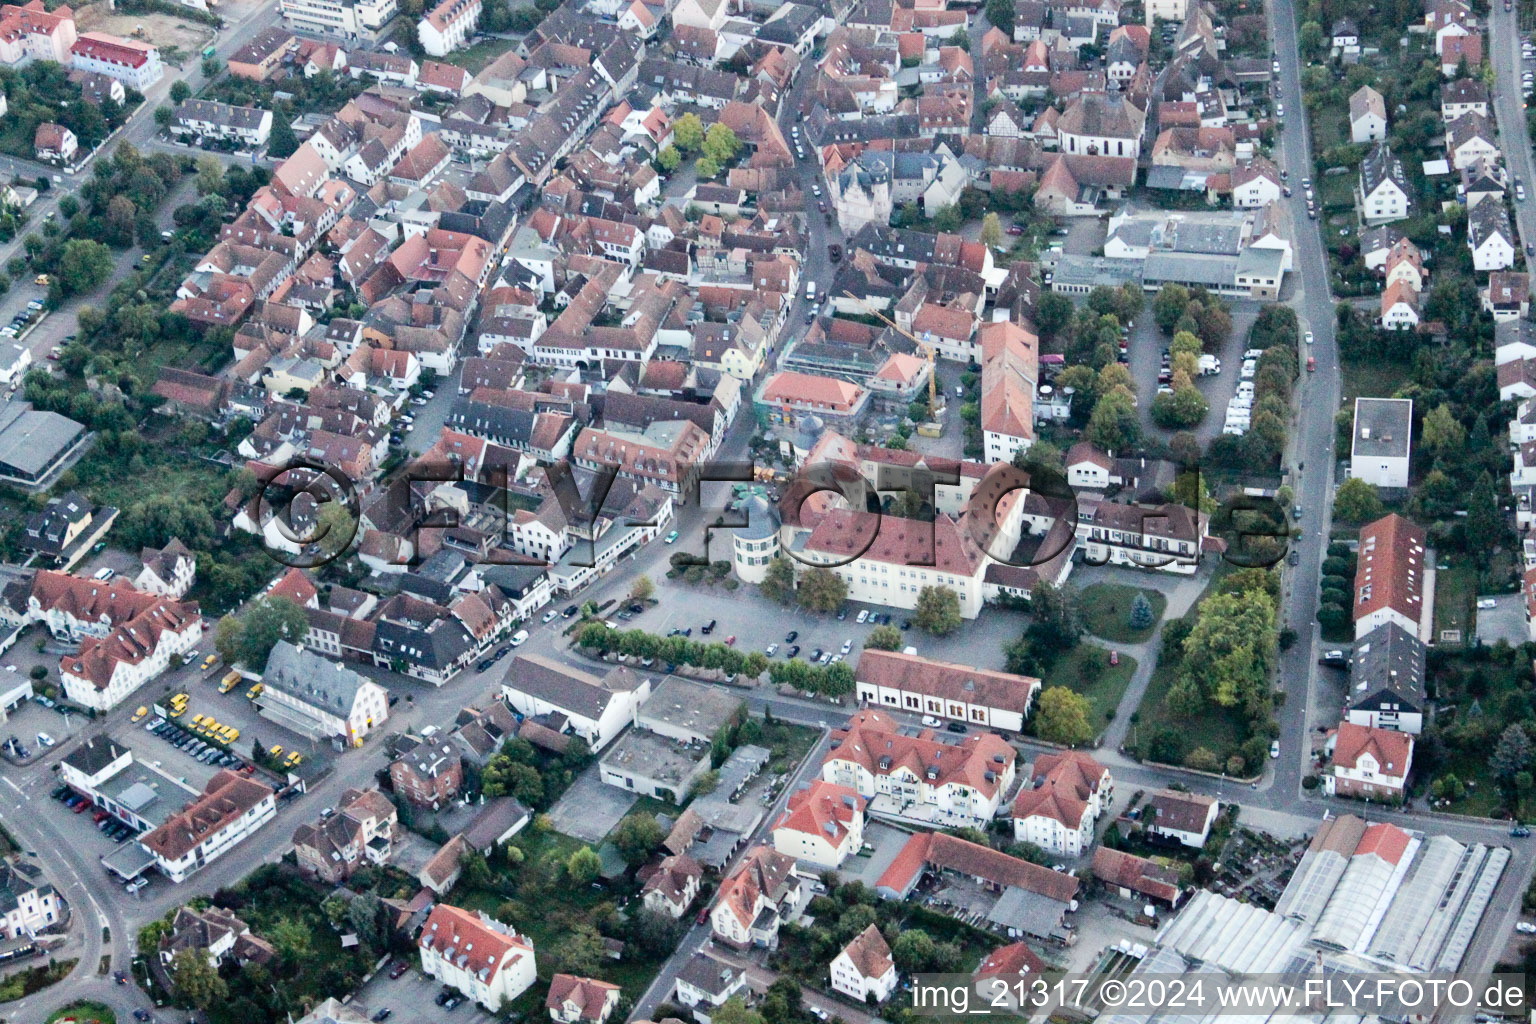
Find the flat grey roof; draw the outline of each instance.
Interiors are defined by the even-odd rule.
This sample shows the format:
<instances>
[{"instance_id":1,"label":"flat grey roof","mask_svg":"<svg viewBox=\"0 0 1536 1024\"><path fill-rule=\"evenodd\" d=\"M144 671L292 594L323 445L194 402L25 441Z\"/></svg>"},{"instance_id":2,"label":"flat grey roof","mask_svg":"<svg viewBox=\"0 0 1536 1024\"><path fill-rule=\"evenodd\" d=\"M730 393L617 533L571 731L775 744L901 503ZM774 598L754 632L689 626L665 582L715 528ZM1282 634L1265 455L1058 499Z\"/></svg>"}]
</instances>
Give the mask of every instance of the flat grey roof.
<instances>
[{"instance_id":1,"label":"flat grey roof","mask_svg":"<svg viewBox=\"0 0 1536 1024\"><path fill-rule=\"evenodd\" d=\"M698 763L709 755L708 747L691 749L676 742L643 729L632 728L614 744L601 759L602 764L614 770L630 772L647 779L665 783L679 783L688 778Z\"/></svg>"},{"instance_id":2,"label":"flat grey roof","mask_svg":"<svg viewBox=\"0 0 1536 1024\"><path fill-rule=\"evenodd\" d=\"M81 424L57 413L35 411L29 403L11 401L0 413L0 471L12 471L11 475L35 477L56 460L80 438L85 429Z\"/></svg>"},{"instance_id":3,"label":"flat grey roof","mask_svg":"<svg viewBox=\"0 0 1536 1024\"><path fill-rule=\"evenodd\" d=\"M1362 397L1355 400L1355 431L1352 451L1353 457L1378 458L1390 457L1406 458L1410 451L1412 404L1411 399L1391 399Z\"/></svg>"},{"instance_id":4,"label":"flat grey roof","mask_svg":"<svg viewBox=\"0 0 1536 1024\"><path fill-rule=\"evenodd\" d=\"M639 718L641 725L652 722L689 732L704 738L711 738L735 716L744 703L741 696L674 676L667 676L654 686L652 696L640 707Z\"/></svg>"}]
</instances>

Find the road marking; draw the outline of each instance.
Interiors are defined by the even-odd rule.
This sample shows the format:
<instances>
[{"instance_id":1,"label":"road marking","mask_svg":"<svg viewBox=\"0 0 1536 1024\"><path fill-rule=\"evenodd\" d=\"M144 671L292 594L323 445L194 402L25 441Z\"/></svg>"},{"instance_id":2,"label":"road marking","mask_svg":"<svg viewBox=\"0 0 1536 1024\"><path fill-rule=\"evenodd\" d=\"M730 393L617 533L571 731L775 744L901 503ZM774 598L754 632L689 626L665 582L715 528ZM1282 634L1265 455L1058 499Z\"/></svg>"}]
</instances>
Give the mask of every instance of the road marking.
<instances>
[{"instance_id":1,"label":"road marking","mask_svg":"<svg viewBox=\"0 0 1536 1024\"><path fill-rule=\"evenodd\" d=\"M9 787L25 800L30 801L30 797L19 788L7 777L0 777ZM18 803L18 808L21 806Z\"/></svg>"}]
</instances>

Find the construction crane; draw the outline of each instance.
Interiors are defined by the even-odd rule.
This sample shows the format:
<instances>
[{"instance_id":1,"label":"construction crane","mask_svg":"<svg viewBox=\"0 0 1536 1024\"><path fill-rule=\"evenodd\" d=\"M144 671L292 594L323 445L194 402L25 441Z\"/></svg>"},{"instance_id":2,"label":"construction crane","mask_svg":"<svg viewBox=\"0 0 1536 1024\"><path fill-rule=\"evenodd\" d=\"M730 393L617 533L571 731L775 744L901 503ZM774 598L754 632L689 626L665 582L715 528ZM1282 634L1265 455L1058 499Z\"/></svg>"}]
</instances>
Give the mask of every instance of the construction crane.
<instances>
[{"instance_id":1,"label":"construction crane","mask_svg":"<svg viewBox=\"0 0 1536 1024\"><path fill-rule=\"evenodd\" d=\"M930 418L936 418L941 409L937 387L935 362L936 358L936 348L930 341L919 338L901 327L872 307L863 299L846 290L844 294L860 304L868 314L873 316L885 324L897 333L911 340L925 355L928 368L928 382Z\"/></svg>"}]
</instances>

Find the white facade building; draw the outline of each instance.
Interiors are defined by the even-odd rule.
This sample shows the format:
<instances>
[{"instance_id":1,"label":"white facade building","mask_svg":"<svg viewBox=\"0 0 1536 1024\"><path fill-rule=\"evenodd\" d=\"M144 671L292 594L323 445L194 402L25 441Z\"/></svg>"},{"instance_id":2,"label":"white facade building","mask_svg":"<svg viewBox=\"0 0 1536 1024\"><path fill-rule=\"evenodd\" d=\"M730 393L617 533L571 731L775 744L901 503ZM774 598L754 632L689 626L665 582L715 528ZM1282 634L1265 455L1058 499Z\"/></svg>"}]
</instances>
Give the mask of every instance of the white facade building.
<instances>
[{"instance_id":1,"label":"white facade building","mask_svg":"<svg viewBox=\"0 0 1536 1024\"><path fill-rule=\"evenodd\" d=\"M492 1012L496 1012L527 990L537 979L534 948L530 940L482 913L474 913L439 902L432 910L417 940L422 972L456 990Z\"/></svg>"}]
</instances>

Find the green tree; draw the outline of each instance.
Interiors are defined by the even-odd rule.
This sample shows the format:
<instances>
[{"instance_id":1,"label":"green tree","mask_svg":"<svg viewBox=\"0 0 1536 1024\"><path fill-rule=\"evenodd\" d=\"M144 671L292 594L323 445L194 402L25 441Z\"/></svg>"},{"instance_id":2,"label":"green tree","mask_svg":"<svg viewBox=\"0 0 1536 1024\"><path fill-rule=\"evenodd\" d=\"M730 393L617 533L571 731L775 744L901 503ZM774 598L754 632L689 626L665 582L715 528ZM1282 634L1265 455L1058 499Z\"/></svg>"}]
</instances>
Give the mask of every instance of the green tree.
<instances>
[{"instance_id":1,"label":"green tree","mask_svg":"<svg viewBox=\"0 0 1536 1024\"><path fill-rule=\"evenodd\" d=\"M795 597L795 574L793 565L787 557L775 556L768 564L763 582L759 586L764 595L783 604L789 603Z\"/></svg>"},{"instance_id":2,"label":"green tree","mask_svg":"<svg viewBox=\"0 0 1536 1024\"><path fill-rule=\"evenodd\" d=\"M196 164L196 188L199 195L221 194L224 183L224 166L218 158L210 155L198 157Z\"/></svg>"},{"instance_id":3,"label":"green tree","mask_svg":"<svg viewBox=\"0 0 1536 1024\"><path fill-rule=\"evenodd\" d=\"M807 610L817 612L833 612L845 602L847 594L847 584L832 571L822 567L812 567L801 576L797 592L797 598L801 606Z\"/></svg>"},{"instance_id":4,"label":"green tree","mask_svg":"<svg viewBox=\"0 0 1536 1024\"><path fill-rule=\"evenodd\" d=\"M906 928L901 931L891 948L892 960L900 971L909 974L925 972L931 970L937 953L937 945L929 934L924 930L915 928Z\"/></svg>"},{"instance_id":5,"label":"green tree","mask_svg":"<svg viewBox=\"0 0 1536 1024\"><path fill-rule=\"evenodd\" d=\"M170 97L172 101L179 104L183 102L190 97L191 93L190 87L184 79L179 79L172 83L170 90Z\"/></svg>"},{"instance_id":6,"label":"green tree","mask_svg":"<svg viewBox=\"0 0 1536 1024\"><path fill-rule=\"evenodd\" d=\"M934 586L925 585L919 592L914 611L913 623L928 633L938 636L947 635L960 627L963 623L958 592L949 587L940 585Z\"/></svg>"},{"instance_id":7,"label":"green tree","mask_svg":"<svg viewBox=\"0 0 1536 1024\"><path fill-rule=\"evenodd\" d=\"M1102 449L1113 452L1126 450L1139 442L1141 435L1139 422L1131 393L1123 388L1117 389L1101 396L1095 404L1087 428L1088 439Z\"/></svg>"},{"instance_id":8,"label":"green tree","mask_svg":"<svg viewBox=\"0 0 1536 1024\"><path fill-rule=\"evenodd\" d=\"M1155 620L1155 614L1151 604L1143 593L1138 592L1133 600L1129 615L1129 624L1133 629L1142 630L1151 626Z\"/></svg>"},{"instance_id":9,"label":"green tree","mask_svg":"<svg viewBox=\"0 0 1536 1024\"><path fill-rule=\"evenodd\" d=\"M1275 603L1268 593L1253 591L1242 594L1218 593L1200 603L1196 622L1183 643L1182 677L1197 685L1206 698L1223 707L1242 707L1252 718L1267 713L1269 706L1269 676L1276 652Z\"/></svg>"},{"instance_id":10,"label":"green tree","mask_svg":"<svg viewBox=\"0 0 1536 1024\"><path fill-rule=\"evenodd\" d=\"M633 867L644 864L661 844L667 834L653 814L641 812L629 815L622 820L609 837L625 861Z\"/></svg>"},{"instance_id":11,"label":"green tree","mask_svg":"<svg viewBox=\"0 0 1536 1024\"><path fill-rule=\"evenodd\" d=\"M1348 522L1359 523L1376 519L1384 514L1384 506L1374 486L1359 478L1350 478L1338 487L1335 494L1333 510L1335 517Z\"/></svg>"},{"instance_id":12,"label":"green tree","mask_svg":"<svg viewBox=\"0 0 1536 1024\"><path fill-rule=\"evenodd\" d=\"M735 158L741 147L741 143L732 129L723 123L718 122L709 128L705 135L702 145L703 155L713 160L718 164L725 165Z\"/></svg>"},{"instance_id":13,"label":"green tree","mask_svg":"<svg viewBox=\"0 0 1536 1024\"><path fill-rule=\"evenodd\" d=\"M73 239L66 243L59 263L58 284L65 295L80 294L92 291L108 279L111 273L113 261L111 250L104 243L90 239Z\"/></svg>"},{"instance_id":14,"label":"green tree","mask_svg":"<svg viewBox=\"0 0 1536 1024\"><path fill-rule=\"evenodd\" d=\"M204 1010L228 998L228 986L210 963L205 952L194 949L181 949L173 955L169 969L173 992L180 1001Z\"/></svg>"},{"instance_id":15,"label":"green tree","mask_svg":"<svg viewBox=\"0 0 1536 1024\"><path fill-rule=\"evenodd\" d=\"M898 651L904 646L904 639L901 630L894 626L881 625L870 631L863 644L864 649L869 650Z\"/></svg>"},{"instance_id":16,"label":"green tree","mask_svg":"<svg viewBox=\"0 0 1536 1024\"><path fill-rule=\"evenodd\" d=\"M748 1008L745 1003L739 995L733 995L717 1009L710 1013L712 1024L765 1024L763 1016L757 1012Z\"/></svg>"},{"instance_id":17,"label":"green tree","mask_svg":"<svg viewBox=\"0 0 1536 1024\"><path fill-rule=\"evenodd\" d=\"M1421 430L1421 443L1428 449L1436 454L1460 452L1466 441L1466 431L1447 405L1442 403L1429 411L1424 417Z\"/></svg>"},{"instance_id":18,"label":"green tree","mask_svg":"<svg viewBox=\"0 0 1536 1024\"><path fill-rule=\"evenodd\" d=\"M1164 333L1173 334L1177 325L1186 312L1190 299L1188 289L1181 285L1172 284L1163 287L1153 299L1152 310L1155 321Z\"/></svg>"},{"instance_id":19,"label":"green tree","mask_svg":"<svg viewBox=\"0 0 1536 1024\"><path fill-rule=\"evenodd\" d=\"M273 648L280 639L297 646L301 645L308 631L308 618L304 610L288 597L277 596L256 600L241 620L241 627L236 659L252 671L263 672Z\"/></svg>"},{"instance_id":20,"label":"green tree","mask_svg":"<svg viewBox=\"0 0 1536 1024\"><path fill-rule=\"evenodd\" d=\"M275 116L273 122L268 139L267 152L269 157L280 159L291 155L298 147L299 141L286 116Z\"/></svg>"},{"instance_id":21,"label":"green tree","mask_svg":"<svg viewBox=\"0 0 1536 1024\"><path fill-rule=\"evenodd\" d=\"M696 161L695 168L697 177L701 179L714 179L720 172L720 166L714 158L707 156L702 156Z\"/></svg>"},{"instance_id":22,"label":"green tree","mask_svg":"<svg viewBox=\"0 0 1536 1024\"><path fill-rule=\"evenodd\" d=\"M1202 393L1193 384L1185 384L1172 392L1159 394L1153 399L1152 414L1155 423L1167 429L1178 429L1191 427L1201 422L1208 413L1208 404Z\"/></svg>"},{"instance_id":23,"label":"green tree","mask_svg":"<svg viewBox=\"0 0 1536 1024\"><path fill-rule=\"evenodd\" d=\"M315 539L325 559L335 559L349 548L357 533L357 522L345 503L340 501L327 501L319 506Z\"/></svg>"},{"instance_id":24,"label":"green tree","mask_svg":"<svg viewBox=\"0 0 1536 1024\"><path fill-rule=\"evenodd\" d=\"M311 930L301 921L285 916L267 928L267 937L277 951L279 957L286 962L291 964L298 963L310 954L312 947Z\"/></svg>"},{"instance_id":25,"label":"green tree","mask_svg":"<svg viewBox=\"0 0 1536 1024\"><path fill-rule=\"evenodd\" d=\"M698 115L690 112L683 115L673 123L673 143L682 153L692 153L700 148L705 138L704 126Z\"/></svg>"},{"instance_id":26,"label":"green tree","mask_svg":"<svg viewBox=\"0 0 1536 1024\"><path fill-rule=\"evenodd\" d=\"M1326 37L1322 26L1316 22L1311 20L1301 23L1298 32L1298 44L1301 55L1308 60L1319 58L1322 54Z\"/></svg>"},{"instance_id":27,"label":"green tree","mask_svg":"<svg viewBox=\"0 0 1536 1024\"><path fill-rule=\"evenodd\" d=\"M1489 758L1489 768L1495 779L1506 789L1513 788L1516 776L1530 768L1536 751L1525 729L1518 723L1512 723L1503 730Z\"/></svg>"},{"instance_id":28,"label":"green tree","mask_svg":"<svg viewBox=\"0 0 1536 1024\"><path fill-rule=\"evenodd\" d=\"M601 869L601 860L598 854L589 847L583 846L572 853L565 863L566 873L572 883L581 886L588 885L596 879Z\"/></svg>"},{"instance_id":29,"label":"green tree","mask_svg":"<svg viewBox=\"0 0 1536 1024\"><path fill-rule=\"evenodd\" d=\"M1087 742L1093 738L1094 733L1088 718L1092 708L1088 700L1064 686L1047 687L1040 695L1035 720L1038 735L1049 741L1066 745L1075 745Z\"/></svg>"},{"instance_id":30,"label":"green tree","mask_svg":"<svg viewBox=\"0 0 1536 1024\"><path fill-rule=\"evenodd\" d=\"M669 144L657 153L656 161L662 171L669 174L676 169L681 160L681 155L675 146Z\"/></svg>"},{"instance_id":31,"label":"green tree","mask_svg":"<svg viewBox=\"0 0 1536 1024\"><path fill-rule=\"evenodd\" d=\"M1015 15L1013 0L987 0L985 8L987 20L1007 36L1011 38L1013 34Z\"/></svg>"},{"instance_id":32,"label":"green tree","mask_svg":"<svg viewBox=\"0 0 1536 1024\"><path fill-rule=\"evenodd\" d=\"M590 925L583 924L571 930L553 950L554 970L583 977L590 977L599 971L606 957L606 950L599 932ZM585 852L595 860L597 856L592 850L585 849L572 856Z\"/></svg>"},{"instance_id":33,"label":"green tree","mask_svg":"<svg viewBox=\"0 0 1536 1024\"><path fill-rule=\"evenodd\" d=\"M1500 512L1494 490L1492 478L1488 472L1481 472L1474 484L1468 500L1465 530L1470 552L1480 566L1485 566L1504 533L1504 520Z\"/></svg>"},{"instance_id":34,"label":"green tree","mask_svg":"<svg viewBox=\"0 0 1536 1024\"><path fill-rule=\"evenodd\" d=\"M153 118L157 125L162 128L168 127L174 118L174 110L170 105L162 104L154 110Z\"/></svg>"},{"instance_id":35,"label":"green tree","mask_svg":"<svg viewBox=\"0 0 1536 1024\"><path fill-rule=\"evenodd\" d=\"M994 248L1001 245L1004 235L1000 220L996 212L988 212L983 219L980 234L980 242L990 248Z\"/></svg>"},{"instance_id":36,"label":"green tree","mask_svg":"<svg viewBox=\"0 0 1536 1024\"><path fill-rule=\"evenodd\" d=\"M654 584L648 575L642 573L632 581L629 596L632 601L641 602L648 601L654 594Z\"/></svg>"},{"instance_id":37,"label":"green tree","mask_svg":"<svg viewBox=\"0 0 1536 1024\"><path fill-rule=\"evenodd\" d=\"M220 619L215 629L214 647L220 658L227 664L233 664L239 660L243 633L242 622L235 615L227 615Z\"/></svg>"}]
</instances>

